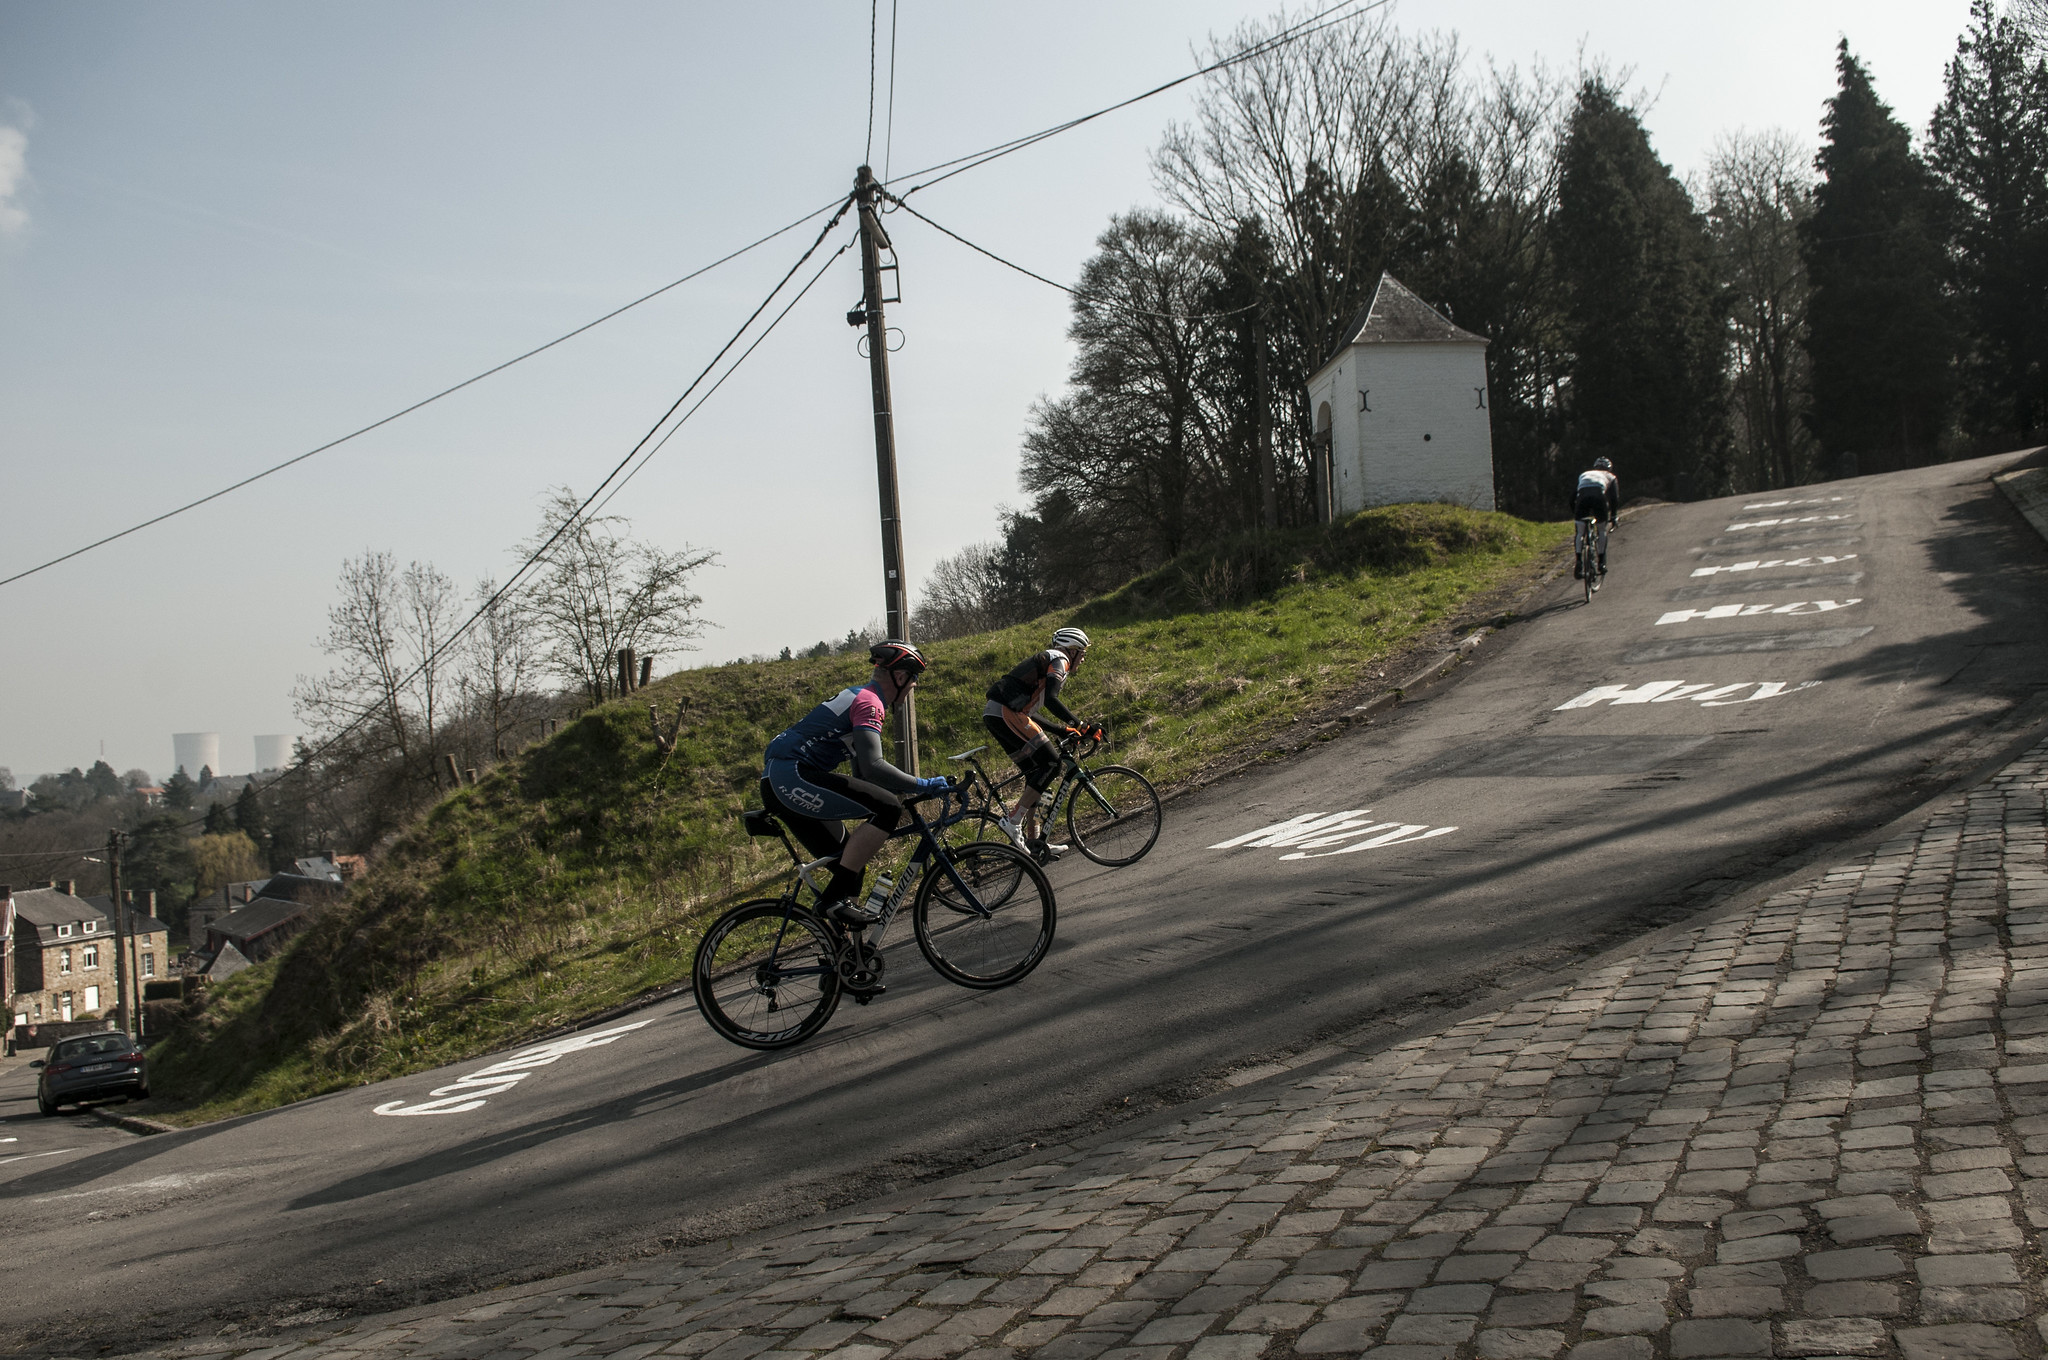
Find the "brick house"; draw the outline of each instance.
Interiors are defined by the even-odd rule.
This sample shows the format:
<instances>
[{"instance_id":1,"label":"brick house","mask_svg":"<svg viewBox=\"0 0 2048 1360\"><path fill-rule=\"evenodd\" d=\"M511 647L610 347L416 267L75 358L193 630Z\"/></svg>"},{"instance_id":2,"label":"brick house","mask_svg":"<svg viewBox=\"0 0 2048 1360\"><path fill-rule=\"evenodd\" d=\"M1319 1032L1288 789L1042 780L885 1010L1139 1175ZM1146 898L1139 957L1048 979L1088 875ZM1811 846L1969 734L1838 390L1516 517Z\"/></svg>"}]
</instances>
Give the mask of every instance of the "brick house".
<instances>
[{"instance_id":1,"label":"brick house","mask_svg":"<svg viewBox=\"0 0 2048 1360\"><path fill-rule=\"evenodd\" d=\"M112 1011L117 1003L115 937L110 898L88 899L75 896L73 882L15 891L10 894L12 925L6 945L8 1010L15 1027L76 1020ZM169 973L168 928L151 916L131 917L131 958L137 977L144 980Z\"/></svg>"}]
</instances>

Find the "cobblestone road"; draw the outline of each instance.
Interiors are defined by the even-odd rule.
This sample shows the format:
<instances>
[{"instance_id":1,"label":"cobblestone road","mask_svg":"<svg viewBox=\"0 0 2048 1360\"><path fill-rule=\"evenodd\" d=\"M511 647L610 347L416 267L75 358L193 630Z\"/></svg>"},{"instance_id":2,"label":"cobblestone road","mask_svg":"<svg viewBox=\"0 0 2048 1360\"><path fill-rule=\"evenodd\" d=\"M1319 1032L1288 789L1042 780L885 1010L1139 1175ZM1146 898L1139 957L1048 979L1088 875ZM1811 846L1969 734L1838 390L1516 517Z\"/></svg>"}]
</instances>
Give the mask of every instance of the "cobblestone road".
<instances>
[{"instance_id":1,"label":"cobblestone road","mask_svg":"<svg viewBox=\"0 0 2048 1360\"><path fill-rule=\"evenodd\" d=\"M527 1289L256 1351L218 1339L173 1354L250 1354L264 1360L527 1360L664 1355L721 1360L1012 1360L1241 1360L1369 1354L1381 1360L1634 1360L1772 1356L2035 1357L2043 1352L2041 1230L2048 1225L2048 741L1903 836L1744 912L1725 916L1508 1008L1294 1082L1270 1082L1140 1135L1112 1138L1073 1156L948 1182L894 1212L846 1215L707 1267L656 1261L565 1287Z\"/></svg>"}]
</instances>

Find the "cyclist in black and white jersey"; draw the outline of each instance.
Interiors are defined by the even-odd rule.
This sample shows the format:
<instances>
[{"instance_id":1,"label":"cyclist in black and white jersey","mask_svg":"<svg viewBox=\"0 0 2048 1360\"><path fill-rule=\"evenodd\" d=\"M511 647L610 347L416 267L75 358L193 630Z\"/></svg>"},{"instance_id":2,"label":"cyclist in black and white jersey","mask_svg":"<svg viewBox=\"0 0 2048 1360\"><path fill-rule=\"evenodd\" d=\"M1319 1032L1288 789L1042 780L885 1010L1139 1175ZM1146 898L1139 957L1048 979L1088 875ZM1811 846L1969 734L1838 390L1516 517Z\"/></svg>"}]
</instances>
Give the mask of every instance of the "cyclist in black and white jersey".
<instances>
[{"instance_id":1,"label":"cyclist in black and white jersey","mask_svg":"<svg viewBox=\"0 0 2048 1360\"><path fill-rule=\"evenodd\" d=\"M1090 644L1086 633L1077 627L1062 627L1053 633L1050 647L1029 657L989 687L983 724L1024 775L1025 787L1010 815L999 819L998 826L1013 843L1040 861L1054 860L1068 847L1049 842L1036 824L1036 807L1044 790L1058 777L1062 765L1057 750L1035 715L1047 712L1065 724L1068 730L1102 739L1101 727L1085 727L1059 698L1064 683L1079 666Z\"/></svg>"},{"instance_id":2,"label":"cyclist in black and white jersey","mask_svg":"<svg viewBox=\"0 0 2048 1360\"><path fill-rule=\"evenodd\" d=\"M1597 574L1604 576L1607 570L1606 561L1608 530L1615 525L1619 502L1618 480L1607 457L1597 457L1589 470L1581 474L1576 483L1573 500L1574 521L1594 520L1597 537ZM1583 555L1575 562L1575 580L1583 577ZM1581 546L1575 542L1575 552Z\"/></svg>"}]
</instances>

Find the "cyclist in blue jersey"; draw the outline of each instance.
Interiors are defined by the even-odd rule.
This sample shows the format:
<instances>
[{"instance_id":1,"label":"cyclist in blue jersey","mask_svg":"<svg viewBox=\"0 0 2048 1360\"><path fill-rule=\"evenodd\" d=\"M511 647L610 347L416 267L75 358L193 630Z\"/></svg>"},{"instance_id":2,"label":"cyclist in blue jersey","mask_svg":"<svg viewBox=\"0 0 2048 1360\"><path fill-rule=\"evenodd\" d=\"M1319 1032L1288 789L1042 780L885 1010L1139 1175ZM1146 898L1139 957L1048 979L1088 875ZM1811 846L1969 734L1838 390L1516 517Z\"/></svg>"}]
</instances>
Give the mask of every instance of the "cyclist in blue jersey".
<instances>
[{"instance_id":1,"label":"cyclist in blue jersey","mask_svg":"<svg viewBox=\"0 0 2048 1360\"><path fill-rule=\"evenodd\" d=\"M875 669L866 685L848 688L819 705L767 744L761 790L765 806L783 817L798 840L815 856L833 859L819 910L845 924L859 928L875 922L860 896L866 866L904 816L901 794L942 791L952 785L946 777L920 779L895 767L883 755L881 735L887 709L915 685L928 664L920 652L906 642L890 638L869 649ZM849 835L841 823L857 819L864 822ZM836 770L851 758L851 776Z\"/></svg>"}]
</instances>

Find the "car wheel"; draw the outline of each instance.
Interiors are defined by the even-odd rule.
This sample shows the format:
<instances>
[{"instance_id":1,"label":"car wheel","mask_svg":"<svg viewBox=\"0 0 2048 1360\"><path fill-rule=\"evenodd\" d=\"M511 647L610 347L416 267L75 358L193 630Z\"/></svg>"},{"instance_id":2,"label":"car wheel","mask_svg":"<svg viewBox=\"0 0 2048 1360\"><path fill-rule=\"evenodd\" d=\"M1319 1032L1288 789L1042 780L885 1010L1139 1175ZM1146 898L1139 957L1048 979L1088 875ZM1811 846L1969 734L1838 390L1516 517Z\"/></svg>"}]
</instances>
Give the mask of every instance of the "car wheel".
<instances>
[{"instance_id":1,"label":"car wheel","mask_svg":"<svg viewBox=\"0 0 2048 1360\"><path fill-rule=\"evenodd\" d=\"M138 1100L148 1100L150 1096L150 1090L146 1086L134 1092L128 1099L131 1101Z\"/></svg>"},{"instance_id":2,"label":"car wheel","mask_svg":"<svg viewBox=\"0 0 2048 1360\"><path fill-rule=\"evenodd\" d=\"M59 1107L44 1097L39 1093L37 1099L38 1108L41 1114L47 1117L58 1115Z\"/></svg>"}]
</instances>

